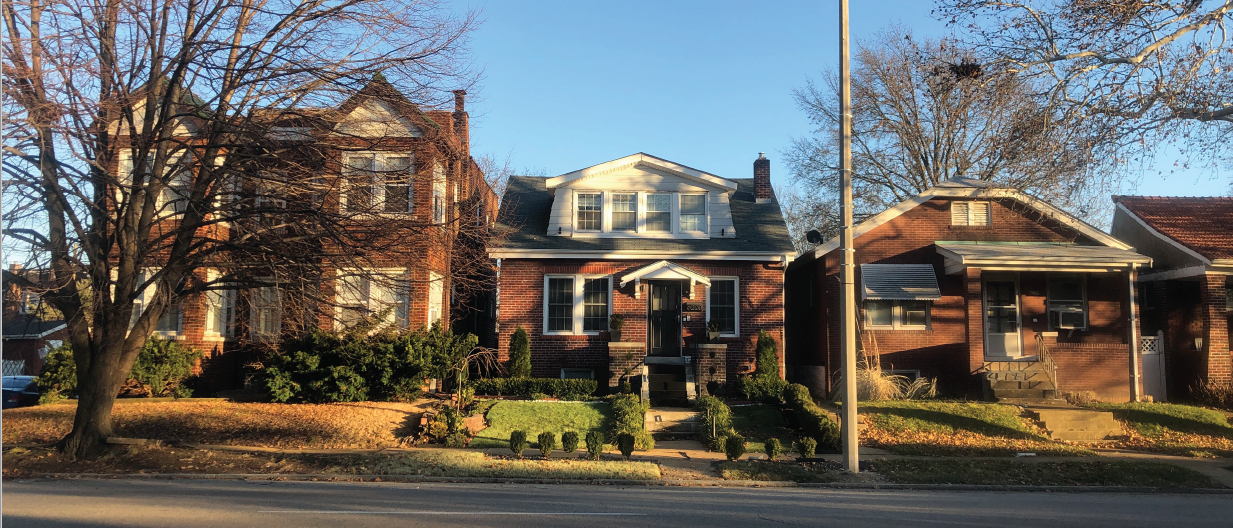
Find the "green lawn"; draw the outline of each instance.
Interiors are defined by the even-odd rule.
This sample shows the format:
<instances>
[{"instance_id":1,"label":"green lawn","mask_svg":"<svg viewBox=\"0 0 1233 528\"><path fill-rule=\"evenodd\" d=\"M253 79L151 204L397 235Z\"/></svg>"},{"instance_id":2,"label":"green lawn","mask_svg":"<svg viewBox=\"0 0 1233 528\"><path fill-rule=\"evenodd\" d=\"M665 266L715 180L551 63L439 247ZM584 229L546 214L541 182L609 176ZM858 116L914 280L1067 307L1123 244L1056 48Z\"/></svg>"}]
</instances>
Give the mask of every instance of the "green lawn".
<instances>
[{"instance_id":1,"label":"green lawn","mask_svg":"<svg viewBox=\"0 0 1233 528\"><path fill-rule=\"evenodd\" d=\"M769 438L774 437L778 438L788 451L791 451L791 445L794 439L792 432L786 429L786 424L779 406L740 406L732 408L732 427L740 434L747 439L747 452L765 453L764 441Z\"/></svg>"},{"instance_id":2,"label":"green lawn","mask_svg":"<svg viewBox=\"0 0 1233 528\"><path fill-rule=\"evenodd\" d=\"M480 452L461 450L424 450L389 456L376 460L370 458L363 472L371 474L441 476L452 477L534 478L557 479L613 479L656 480L661 477L657 464L646 462L614 461L513 459L487 456ZM334 470L341 473L357 472L354 466L342 466Z\"/></svg>"},{"instance_id":3,"label":"green lawn","mask_svg":"<svg viewBox=\"0 0 1233 528\"><path fill-rule=\"evenodd\" d=\"M510 433L515 430L525 430L533 448L537 445L535 440L541 432L550 431L558 436L558 448L560 443L559 436L566 431L578 431L581 446L587 432L594 430L604 432L611 417L610 406L606 403L578 402L551 402L501 401L492 406L486 413L489 427L479 432L468 446L478 448L507 447Z\"/></svg>"},{"instance_id":4,"label":"green lawn","mask_svg":"<svg viewBox=\"0 0 1233 528\"><path fill-rule=\"evenodd\" d=\"M1019 407L992 403L928 401L879 401L861 403L857 412L866 417L867 428L862 432L862 444L889 450L898 454L941 456L1011 456L1020 452L1033 452L1043 456L1088 455L1095 454L1088 449L1054 442L1042 433L1027 425L1021 417Z\"/></svg>"},{"instance_id":5,"label":"green lawn","mask_svg":"<svg viewBox=\"0 0 1233 528\"><path fill-rule=\"evenodd\" d=\"M1116 418L1129 425L1130 438L1120 443L1123 447L1190 456L1203 457L1233 457L1233 427L1222 413L1214 410L1193 406L1164 403L1098 403L1089 405L1091 408L1113 412Z\"/></svg>"},{"instance_id":6,"label":"green lawn","mask_svg":"<svg viewBox=\"0 0 1233 528\"><path fill-rule=\"evenodd\" d=\"M724 480L788 481L793 482L832 482L836 480L834 475L812 470L801 465L789 463L772 463L757 461L740 460L717 463L716 468Z\"/></svg>"},{"instance_id":7,"label":"green lawn","mask_svg":"<svg viewBox=\"0 0 1233 528\"><path fill-rule=\"evenodd\" d=\"M1150 462L1019 462L1004 460L900 460L875 461L872 469L891 483L928 484L1040 485L1095 486L1135 486L1177 488L1223 488L1206 476L1192 470L1169 464Z\"/></svg>"}]
</instances>

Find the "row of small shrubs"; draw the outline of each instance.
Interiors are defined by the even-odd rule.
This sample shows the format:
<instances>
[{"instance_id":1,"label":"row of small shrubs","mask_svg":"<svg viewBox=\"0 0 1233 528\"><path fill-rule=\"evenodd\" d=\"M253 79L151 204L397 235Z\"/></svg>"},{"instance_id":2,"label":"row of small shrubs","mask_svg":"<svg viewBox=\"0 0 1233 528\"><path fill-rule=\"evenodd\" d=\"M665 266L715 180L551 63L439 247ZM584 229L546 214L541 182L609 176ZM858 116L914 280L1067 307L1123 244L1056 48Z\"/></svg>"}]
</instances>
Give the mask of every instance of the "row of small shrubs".
<instances>
[{"instance_id":1,"label":"row of small shrubs","mask_svg":"<svg viewBox=\"0 0 1233 528\"><path fill-rule=\"evenodd\" d=\"M530 397L541 394L566 400L580 400L588 398L598 390L598 381L590 379L527 378L490 378L473 381L473 386L477 394L502 396L503 395Z\"/></svg>"},{"instance_id":2,"label":"row of small shrubs","mask_svg":"<svg viewBox=\"0 0 1233 528\"><path fill-rule=\"evenodd\" d=\"M193 391L186 383L193 377L193 370L197 361L203 356L202 352L174 341L151 337L144 345L133 366L125 385L125 391L132 395L186 397L191 396ZM76 367L71 346L65 344L49 352L44 359L44 365L36 381L41 394L39 403L48 403L71 397L76 394L77 386Z\"/></svg>"},{"instance_id":3,"label":"row of small shrubs","mask_svg":"<svg viewBox=\"0 0 1233 528\"><path fill-rule=\"evenodd\" d=\"M802 437L809 437L817 441L817 446L822 446L826 448L835 448L839 446L840 440L840 432L839 425L832 421L827 413L817 406L810 394L808 388L800 384L791 384L784 390L784 401L791 410L797 426L801 431Z\"/></svg>"},{"instance_id":4,"label":"row of small shrubs","mask_svg":"<svg viewBox=\"0 0 1233 528\"><path fill-rule=\"evenodd\" d=\"M719 450L725 453L726 458L731 461L738 459L746 453L746 440L741 434L734 433L718 438ZM816 451L817 443L813 438L803 437L794 446L801 457L806 458L814 458ZM783 444L776 438L769 438L764 443L764 448L769 460L773 460L785 452Z\"/></svg>"},{"instance_id":5,"label":"row of small shrubs","mask_svg":"<svg viewBox=\"0 0 1233 528\"><path fill-rule=\"evenodd\" d=\"M598 431L589 431L585 438L585 445L589 458L598 459L603 450L604 442L604 435ZM512 452L521 457L523 452L530 447L527 434L524 430L516 430L511 433L509 441L509 447ZM544 457L548 458L556 448L556 437L554 433L545 431L537 437L538 447ZM577 432L567 431L561 435L561 450L567 453L573 453L579 448L579 436ZM626 454L627 459L630 454Z\"/></svg>"},{"instance_id":6,"label":"row of small shrubs","mask_svg":"<svg viewBox=\"0 0 1233 528\"><path fill-rule=\"evenodd\" d=\"M610 401L613 419L609 437L624 452L624 441L628 438L638 450L652 450L655 444L653 437L645 428L645 414L649 409L649 403L632 394L621 394L613 397Z\"/></svg>"},{"instance_id":7,"label":"row of small shrubs","mask_svg":"<svg viewBox=\"0 0 1233 528\"><path fill-rule=\"evenodd\" d=\"M301 337L284 341L278 352L267 359L262 374L264 386L272 401L318 403L368 401L412 401L417 398L426 377L446 378L457 357L464 356L476 347L477 339L473 334L457 335L434 326L428 330L404 331L387 330L369 333L364 329L334 332L317 329Z\"/></svg>"}]
</instances>

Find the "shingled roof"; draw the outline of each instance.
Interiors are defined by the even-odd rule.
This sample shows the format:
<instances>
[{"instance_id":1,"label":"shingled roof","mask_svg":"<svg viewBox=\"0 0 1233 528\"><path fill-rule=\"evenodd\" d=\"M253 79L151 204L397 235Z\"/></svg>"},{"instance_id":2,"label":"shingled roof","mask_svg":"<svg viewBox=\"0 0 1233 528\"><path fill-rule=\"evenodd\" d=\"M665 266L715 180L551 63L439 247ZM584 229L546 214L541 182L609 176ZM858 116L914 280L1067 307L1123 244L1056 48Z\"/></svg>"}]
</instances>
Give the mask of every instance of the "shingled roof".
<instances>
[{"instance_id":1,"label":"shingled roof","mask_svg":"<svg viewBox=\"0 0 1233 528\"><path fill-rule=\"evenodd\" d=\"M516 176L510 178L502 199L498 228L502 236L497 249L567 251L708 252L706 251L794 254L795 250L777 200L772 200L759 204L754 201L754 179L731 179L738 184L738 190L730 197L730 207L737 238L687 239L658 239L627 237L600 238L596 237L579 238L564 236L547 236L552 197L546 186L547 178L539 177Z\"/></svg>"},{"instance_id":2,"label":"shingled roof","mask_svg":"<svg viewBox=\"0 0 1233 528\"><path fill-rule=\"evenodd\" d=\"M1233 259L1233 197L1166 197L1144 196L1115 196L1114 201L1123 206L1154 230L1209 259Z\"/></svg>"}]
</instances>

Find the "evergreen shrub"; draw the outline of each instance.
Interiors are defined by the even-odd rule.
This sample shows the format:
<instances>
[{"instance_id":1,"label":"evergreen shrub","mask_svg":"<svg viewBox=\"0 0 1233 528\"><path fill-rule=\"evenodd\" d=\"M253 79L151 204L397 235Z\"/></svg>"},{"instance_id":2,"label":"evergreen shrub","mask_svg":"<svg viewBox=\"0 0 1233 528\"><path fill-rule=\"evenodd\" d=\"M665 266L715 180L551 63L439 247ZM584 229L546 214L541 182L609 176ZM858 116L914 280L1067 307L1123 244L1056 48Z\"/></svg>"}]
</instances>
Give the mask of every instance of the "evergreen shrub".
<instances>
[{"instance_id":1,"label":"evergreen shrub","mask_svg":"<svg viewBox=\"0 0 1233 528\"><path fill-rule=\"evenodd\" d=\"M554 433L545 431L538 436L539 449L545 458L549 458L550 454L556 447L556 437Z\"/></svg>"},{"instance_id":2,"label":"evergreen shrub","mask_svg":"<svg viewBox=\"0 0 1233 528\"><path fill-rule=\"evenodd\" d=\"M596 431L589 431L585 437L586 448L589 456L592 459L598 459L602 453L605 439L603 433Z\"/></svg>"},{"instance_id":3,"label":"evergreen shrub","mask_svg":"<svg viewBox=\"0 0 1233 528\"><path fill-rule=\"evenodd\" d=\"M799 384L790 384L784 392L784 401L792 411L792 415L803 436L812 438L816 441L818 446L829 448L837 448L840 441L840 434L839 425L832 420L827 413L817 406L809 392L808 388Z\"/></svg>"},{"instance_id":4,"label":"evergreen shrub","mask_svg":"<svg viewBox=\"0 0 1233 528\"><path fill-rule=\"evenodd\" d=\"M729 461L733 461L738 459L746 453L746 439L742 436L735 433L726 437L724 443L724 451L726 456Z\"/></svg>"},{"instance_id":5,"label":"evergreen shrub","mask_svg":"<svg viewBox=\"0 0 1233 528\"><path fill-rule=\"evenodd\" d=\"M566 453L573 453L577 450L579 443L579 437L577 432L571 431L567 431L561 435L561 449Z\"/></svg>"},{"instance_id":6,"label":"evergreen shrub","mask_svg":"<svg viewBox=\"0 0 1233 528\"><path fill-rule=\"evenodd\" d=\"M509 377L514 378L529 378L532 374L532 368L529 338L525 329L519 325L511 337L509 348Z\"/></svg>"},{"instance_id":7,"label":"evergreen shrub","mask_svg":"<svg viewBox=\"0 0 1233 528\"><path fill-rule=\"evenodd\" d=\"M521 458L522 454L529 446L526 432L521 430L516 430L511 432L509 440L509 447L512 452Z\"/></svg>"}]
</instances>

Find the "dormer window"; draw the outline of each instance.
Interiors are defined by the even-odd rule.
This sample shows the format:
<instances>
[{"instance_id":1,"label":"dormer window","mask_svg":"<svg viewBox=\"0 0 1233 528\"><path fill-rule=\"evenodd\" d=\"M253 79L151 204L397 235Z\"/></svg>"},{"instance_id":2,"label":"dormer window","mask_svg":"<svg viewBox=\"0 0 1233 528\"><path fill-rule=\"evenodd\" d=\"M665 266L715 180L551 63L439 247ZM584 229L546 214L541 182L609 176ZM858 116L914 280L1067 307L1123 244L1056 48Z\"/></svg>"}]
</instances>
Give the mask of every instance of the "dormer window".
<instances>
[{"instance_id":1,"label":"dormer window","mask_svg":"<svg viewBox=\"0 0 1233 528\"><path fill-rule=\"evenodd\" d=\"M612 231L635 231L637 226L637 194L614 194L612 201L613 208L612 217Z\"/></svg>"},{"instance_id":2,"label":"dormer window","mask_svg":"<svg viewBox=\"0 0 1233 528\"><path fill-rule=\"evenodd\" d=\"M577 196L577 229L581 231L601 231L602 227L602 196L598 193L579 193Z\"/></svg>"},{"instance_id":3,"label":"dormer window","mask_svg":"<svg viewBox=\"0 0 1233 528\"><path fill-rule=\"evenodd\" d=\"M681 194L680 212L681 230L689 232L705 232L707 227L706 202L706 195L702 194Z\"/></svg>"},{"instance_id":4,"label":"dormer window","mask_svg":"<svg viewBox=\"0 0 1233 528\"><path fill-rule=\"evenodd\" d=\"M646 232L671 232L671 194L665 193L653 193L646 196L647 203L646 224Z\"/></svg>"}]
</instances>

